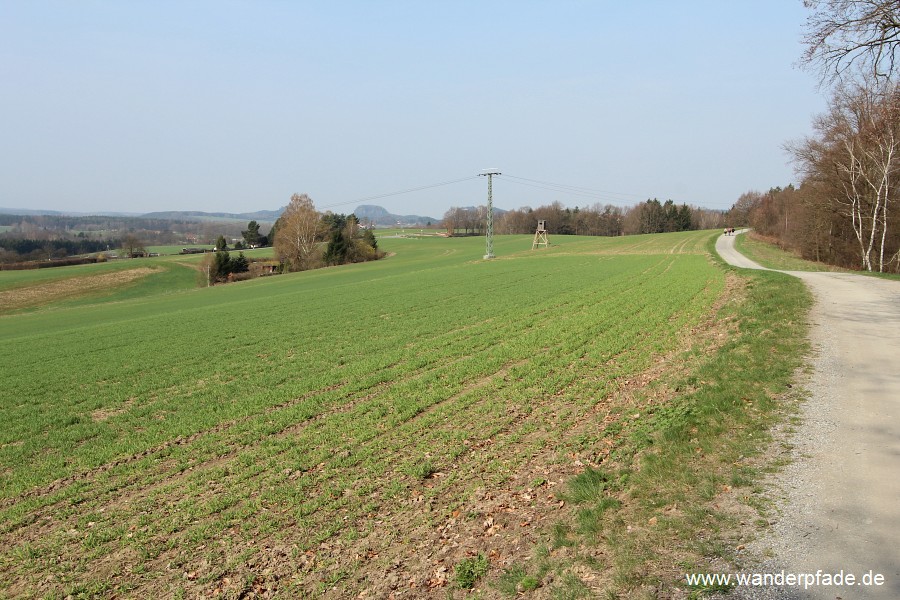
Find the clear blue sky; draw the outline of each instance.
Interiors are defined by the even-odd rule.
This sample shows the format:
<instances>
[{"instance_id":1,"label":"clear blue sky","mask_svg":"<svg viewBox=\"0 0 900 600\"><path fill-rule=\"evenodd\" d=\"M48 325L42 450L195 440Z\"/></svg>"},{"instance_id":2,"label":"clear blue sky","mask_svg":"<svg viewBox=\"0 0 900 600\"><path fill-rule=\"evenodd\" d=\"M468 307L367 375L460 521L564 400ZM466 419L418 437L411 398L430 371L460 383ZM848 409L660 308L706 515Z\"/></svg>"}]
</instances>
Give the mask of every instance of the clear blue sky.
<instances>
[{"instance_id":1,"label":"clear blue sky","mask_svg":"<svg viewBox=\"0 0 900 600\"><path fill-rule=\"evenodd\" d=\"M629 205L653 197L713 208L728 208L742 192L795 181L783 144L809 133L811 120L826 104L813 76L795 68L806 11L800 0L531 2L421 1L397 2L0 0L0 206L78 211L196 210L237 212L279 208L296 192L309 193L317 207L348 213L365 197L473 176L487 167L518 177L598 190L587 196L535 188L503 176L494 179L494 206L507 209L559 201L570 207L602 203ZM486 203L486 180L474 177L463 182L372 200L395 213L441 217L448 207Z\"/></svg>"}]
</instances>

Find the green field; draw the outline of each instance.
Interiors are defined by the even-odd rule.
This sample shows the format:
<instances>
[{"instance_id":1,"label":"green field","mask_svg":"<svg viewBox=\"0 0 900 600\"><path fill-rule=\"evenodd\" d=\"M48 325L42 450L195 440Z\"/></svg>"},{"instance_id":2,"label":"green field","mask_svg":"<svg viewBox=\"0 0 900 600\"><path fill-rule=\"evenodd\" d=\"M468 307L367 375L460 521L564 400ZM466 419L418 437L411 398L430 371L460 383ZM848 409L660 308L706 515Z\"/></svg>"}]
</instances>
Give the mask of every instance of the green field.
<instances>
[{"instance_id":1,"label":"green field","mask_svg":"<svg viewBox=\"0 0 900 600\"><path fill-rule=\"evenodd\" d=\"M0 576L10 597L240 597L252 592L286 597L468 597L458 566L473 556L486 561L481 594L507 596L525 581L570 598L578 590L631 589L656 573L615 578L633 568L596 559L585 568L564 540L597 538L582 526L570 482L606 464L617 465L618 483L600 482L597 500L629 514L629 476L662 429L694 418L689 395L717 376L699 374L724 344L721 331L738 332L737 308L747 295L737 277L709 257L711 231L609 239L555 236L553 248L531 252L531 236L498 236L494 261L483 261L484 238L385 238L378 245L391 255L385 260L205 288L196 286L195 257L165 257L35 272L0 272L0 294L37 289L64 280L84 281L88 290L1 312L0 423ZM126 262L151 271L101 292L87 286L90 277L129 268ZM691 479L635 509L638 513L663 497L690 500ZM784 361L787 373L775 373L757 392L766 397L789 376L793 361ZM763 323L761 360L771 360L773 325ZM755 287L786 285L774 276L760 275ZM714 435L729 421L722 413ZM592 584L577 574L597 573ZM745 406L726 394L728 406Z\"/></svg>"},{"instance_id":2,"label":"green field","mask_svg":"<svg viewBox=\"0 0 900 600\"><path fill-rule=\"evenodd\" d=\"M149 246L146 248L147 252L164 255L176 255L181 253L184 248L211 249L215 245L209 244L183 244L181 245L171 245Z\"/></svg>"},{"instance_id":3,"label":"green field","mask_svg":"<svg viewBox=\"0 0 900 600\"><path fill-rule=\"evenodd\" d=\"M123 259L94 264L18 271L3 271L0 275L0 316L43 309L72 307L131 299L143 299L196 288L200 277L195 266L202 258L194 256L163 259Z\"/></svg>"}]
</instances>

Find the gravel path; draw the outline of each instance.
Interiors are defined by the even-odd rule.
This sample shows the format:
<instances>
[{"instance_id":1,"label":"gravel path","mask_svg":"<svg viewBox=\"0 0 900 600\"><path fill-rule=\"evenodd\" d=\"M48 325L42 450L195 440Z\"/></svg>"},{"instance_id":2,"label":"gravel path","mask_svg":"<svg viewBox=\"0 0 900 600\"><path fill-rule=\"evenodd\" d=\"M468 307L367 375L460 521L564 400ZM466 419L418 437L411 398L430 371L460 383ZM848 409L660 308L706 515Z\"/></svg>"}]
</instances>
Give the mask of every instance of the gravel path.
<instances>
[{"instance_id":1,"label":"gravel path","mask_svg":"<svg viewBox=\"0 0 900 600\"><path fill-rule=\"evenodd\" d=\"M814 599L900 599L900 282L844 273L786 272L803 280L817 299L811 313L812 371L807 387L810 398L802 405L802 423L792 438L794 462L782 469L772 482L778 501L778 515L769 534L747 547L749 557L756 557L752 573L809 573L812 585L735 588L729 598ZM735 252L733 236L721 236L715 247L728 263L745 268L764 268ZM826 574L854 574L856 585L838 585L836 579L826 586ZM882 585L859 585L866 574L873 584L878 574L884 577ZM821 570L817 585L812 578Z\"/></svg>"}]
</instances>

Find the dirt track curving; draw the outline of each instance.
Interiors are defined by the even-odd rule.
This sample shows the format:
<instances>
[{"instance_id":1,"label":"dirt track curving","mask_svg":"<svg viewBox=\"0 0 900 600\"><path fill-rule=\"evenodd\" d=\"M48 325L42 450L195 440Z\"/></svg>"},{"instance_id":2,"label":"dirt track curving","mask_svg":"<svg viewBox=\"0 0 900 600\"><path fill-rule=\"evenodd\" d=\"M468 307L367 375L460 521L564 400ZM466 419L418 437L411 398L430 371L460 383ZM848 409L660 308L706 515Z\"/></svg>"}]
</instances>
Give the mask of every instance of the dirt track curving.
<instances>
[{"instance_id":1,"label":"dirt track curving","mask_svg":"<svg viewBox=\"0 0 900 600\"><path fill-rule=\"evenodd\" d=\"M753 544L749 550L769 557L752 570L759 573L820 573L814 585L735 589L730 598L900 599L900 444L900 282L846 273L786 272L803 280L817 299L811 313L812 371L808 385L809 397L802 410L803 421L792 440L794 462L779 474L774 486L781 496L778 516L769 535ZM730 264L744 268L763 269L734 250L734 236L721 236L716 245L717 252ZM842 573L856 575L857 585L824 585L825 575ZM859 585L866 575L873 584L878 573L884 577L883 585Z\"/></svg>"}]
</instances>

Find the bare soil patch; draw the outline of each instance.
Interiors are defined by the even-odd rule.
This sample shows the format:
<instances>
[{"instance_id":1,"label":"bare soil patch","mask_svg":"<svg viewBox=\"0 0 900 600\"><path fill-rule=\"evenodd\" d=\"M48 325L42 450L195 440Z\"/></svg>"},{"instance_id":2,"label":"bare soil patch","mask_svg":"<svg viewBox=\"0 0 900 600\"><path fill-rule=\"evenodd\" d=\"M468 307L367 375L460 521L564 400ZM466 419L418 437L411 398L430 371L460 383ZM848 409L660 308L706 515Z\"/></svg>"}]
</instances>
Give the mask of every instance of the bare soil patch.
<instances>
[{"instance_id":1,"label":"bare soil patch","mask_svg":"<svg viewBox=\"0 0 900 600\"><path fill-rule=\"evenodd\" d=\"M109 273L84 277L76 277L17 288L0 292L0 311L5 312L43 305L56 301L90 294L125 285L158 271L151 267L141 267Z\"/></svg>"}]
</instances>

